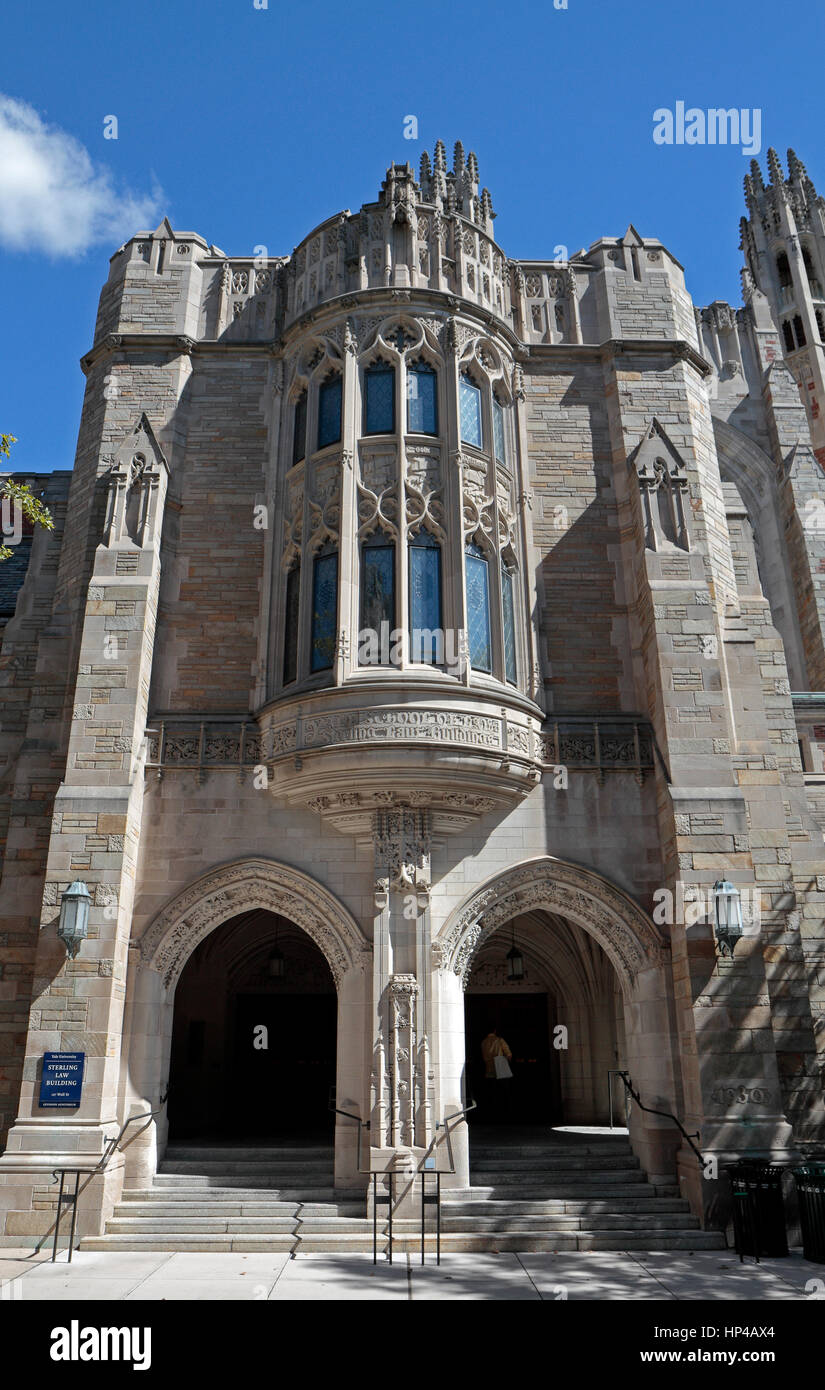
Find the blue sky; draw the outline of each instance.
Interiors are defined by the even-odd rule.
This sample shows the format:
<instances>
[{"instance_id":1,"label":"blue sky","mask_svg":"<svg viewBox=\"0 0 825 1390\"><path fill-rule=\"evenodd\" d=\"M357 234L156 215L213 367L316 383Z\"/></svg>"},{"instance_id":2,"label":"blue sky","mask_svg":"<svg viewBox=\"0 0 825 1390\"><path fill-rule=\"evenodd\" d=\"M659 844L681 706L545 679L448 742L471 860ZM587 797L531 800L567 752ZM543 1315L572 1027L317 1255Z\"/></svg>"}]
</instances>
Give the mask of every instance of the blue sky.
<instances>
[{"instance_id":1,"label":"blue sky","mask_svg":"<svg viewBox=\"0 0 825 1390\"><path fill-rule=\"evenodd\" d=\"M795 147L820 191L825 192L825 153L822 136L822 60L825 8L754 0L701 0L675 5L656 0L573 0L557 11L552 0L400 5L358 0L255 6L251 0L142 0L138 6L91 0L70 7L57 0L4 0L0 29L6 113L71 185L55 197L39 174L35 180L0 151L0 292L3 308L0 429L19 436L12 463L17 471L72 467L83 387L78 358L90 347L98 297L111 253L134 231L166 214L177 228L195 230L230 254L248 255L261 243L273 254L287 254L317 221L376 197L388 162L409 159L417 170L421 151L443 137L450 155L456 138L476 153L497 214L496 237L510 256L552 257L557 244L575 250L634 223L643 236L659 236L686 267L689 288L698 304L721 298L740 303L738 229L747 159L736 146L657 146L652 139L654 109L687 106L760 109L763 168L768 145ZM409 113L418 117L419 140L404 140L403 121ZM118 140L104 140L104 117L118 116Z\"/></svg>"}]
</instances>

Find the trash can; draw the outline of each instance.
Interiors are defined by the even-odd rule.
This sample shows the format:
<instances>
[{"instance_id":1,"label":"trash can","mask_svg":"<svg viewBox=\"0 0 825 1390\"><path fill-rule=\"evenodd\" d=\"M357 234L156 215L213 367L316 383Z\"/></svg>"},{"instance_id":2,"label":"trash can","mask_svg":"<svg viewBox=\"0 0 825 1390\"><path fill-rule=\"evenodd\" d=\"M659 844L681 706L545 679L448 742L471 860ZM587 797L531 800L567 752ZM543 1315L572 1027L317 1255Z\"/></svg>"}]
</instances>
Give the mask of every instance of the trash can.
<instances>
[{"instance_id":1,"label":"trash can","mask_svg":"<svg viewBox=\"0 0 825 1390\"><path fill-rule=\"evenodd\" d=\"M727 1174L732 1188L735 1249L742 1260L746 1254L755 1258L788 1256L785 1214L782 1190L783 1166L757 1161L742 1161L727 1168Z\"/></svg>"},{"instance_id":2,"label":"trash can","mask_svg":"<svg viewBox=\"0 0 825 1390\"><path fill-rule=\"evenodd\" d=\"M800 1220L804 1256L807 1260L825 1264L825 1158L815 1161L811 1161L792 1169L798 1195Z\"/></svg>"}]
</instances>

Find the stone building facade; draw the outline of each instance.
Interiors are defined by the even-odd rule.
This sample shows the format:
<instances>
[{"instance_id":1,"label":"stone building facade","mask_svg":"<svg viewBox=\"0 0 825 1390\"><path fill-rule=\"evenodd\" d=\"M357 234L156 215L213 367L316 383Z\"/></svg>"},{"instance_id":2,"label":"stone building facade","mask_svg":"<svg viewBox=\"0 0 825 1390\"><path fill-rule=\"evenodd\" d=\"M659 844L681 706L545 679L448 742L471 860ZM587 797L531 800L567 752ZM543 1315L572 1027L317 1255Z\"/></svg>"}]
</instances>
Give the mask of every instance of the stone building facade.
<instances>
[{"instance_id":1,"label":"stone building facade","mask_svg":"<svg viewBox=\"0 0 825 1390\"><path fill-rule=\"evenodd\" d=\"M336 1188L364 1189L366 1169L409 1171L482 1086L468 1020L540 1018L521 1051L545 1056L513 1122L606 1123L608 1070L626 1069L646 1106L675 1114L719 1163L745 1151L788 1158L823 1133L825 825L825 395L825 206L796 157L747 179L745 307L694 308L677 260L656 238L604 237L564 262L511 260L496 239L491 197L459 143L450 170L442 144L420 166L391 165L375 202L325 220L287 257L234 258L166 221L118 250L100 298L74 470L44 482L56 529L39 533L2 645L1 1092L0 1233L7 1244L44 1233L53 1218L52 1170L96 1161L129 1115L159 1112L88 1191L81 1229L99 1232L124 1191L150 1182L170 1133L235 1136L295 1133L328 1115L324 1056L311 1042L329 1028L337 1105L370 1125L337 1115L334 1132ZM667 1118L631 1107L632 1147L653 1180L677 1180L704 1224L719 1219L721 1186ZM245 1091L255 1017L267 998L288 1011L290 1069ZM54 1111L38 1105L43 1053L77 1050L87 1058L80 1108ZM77 879L90 889L89 937L72 959L56 934L63 892ZM745 903L745 933L730 956L715 941L712 889L729 880ZM466 1188L473 1127L454 1125L451 1186Z\"/></svg>"}]
</instances>

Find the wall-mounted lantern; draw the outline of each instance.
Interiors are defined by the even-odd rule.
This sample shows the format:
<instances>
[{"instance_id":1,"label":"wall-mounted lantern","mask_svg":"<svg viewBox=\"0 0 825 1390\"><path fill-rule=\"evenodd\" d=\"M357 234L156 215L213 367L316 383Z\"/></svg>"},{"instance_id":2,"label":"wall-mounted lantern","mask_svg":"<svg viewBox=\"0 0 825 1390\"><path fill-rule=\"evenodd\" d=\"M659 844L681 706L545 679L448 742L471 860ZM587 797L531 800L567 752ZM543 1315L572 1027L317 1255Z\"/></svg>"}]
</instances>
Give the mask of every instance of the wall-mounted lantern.
<instances>
[{"instance_id":1,"label":"wall-mounted lantern","mask_svg":"<svg viewBox=\"0 0 825 1390\"><path fill-rule=\"evenodd\" d=\"M720 954L732 956L737 942L743 934L743 924L741 898L738 889L727 880L717 880L713 887L715 935Z\"/></svg>"},{"instance_id":2,"label":"wall-mounted lantern","mask_svg":"<svg viewBox=\"0 0 825 1390\"><path fill-rule=\"evenodd\" d=\"M64 943L68 957L72 959L77 956L82 942L88 935L88 922L91 897L86 884L79 879L70 884L69 888L62 894L59 923L57 931L58 936Z\"/></svg>"}]
</instances>

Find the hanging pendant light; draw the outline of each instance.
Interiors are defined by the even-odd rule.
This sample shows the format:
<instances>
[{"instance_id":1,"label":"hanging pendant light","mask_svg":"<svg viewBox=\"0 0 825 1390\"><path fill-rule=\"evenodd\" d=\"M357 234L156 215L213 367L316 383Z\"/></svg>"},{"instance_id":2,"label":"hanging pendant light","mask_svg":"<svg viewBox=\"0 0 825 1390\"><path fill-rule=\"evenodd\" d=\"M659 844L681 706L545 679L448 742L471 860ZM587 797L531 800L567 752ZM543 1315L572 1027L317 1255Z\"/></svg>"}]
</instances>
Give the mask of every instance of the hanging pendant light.
<instances>
[{"instance_id":1,"label":"hanging pendant light","mask_svg":"<svg viewBox=\"0 0 825 1390\"><path fill-rule=\"evenodd\" d=\"M513 925L512 943L510 951L506 954L507 972L507 979L510 981L518 981L524 979L524 957L515 944L514 926Z\"/></svg>"}]
</instances>

